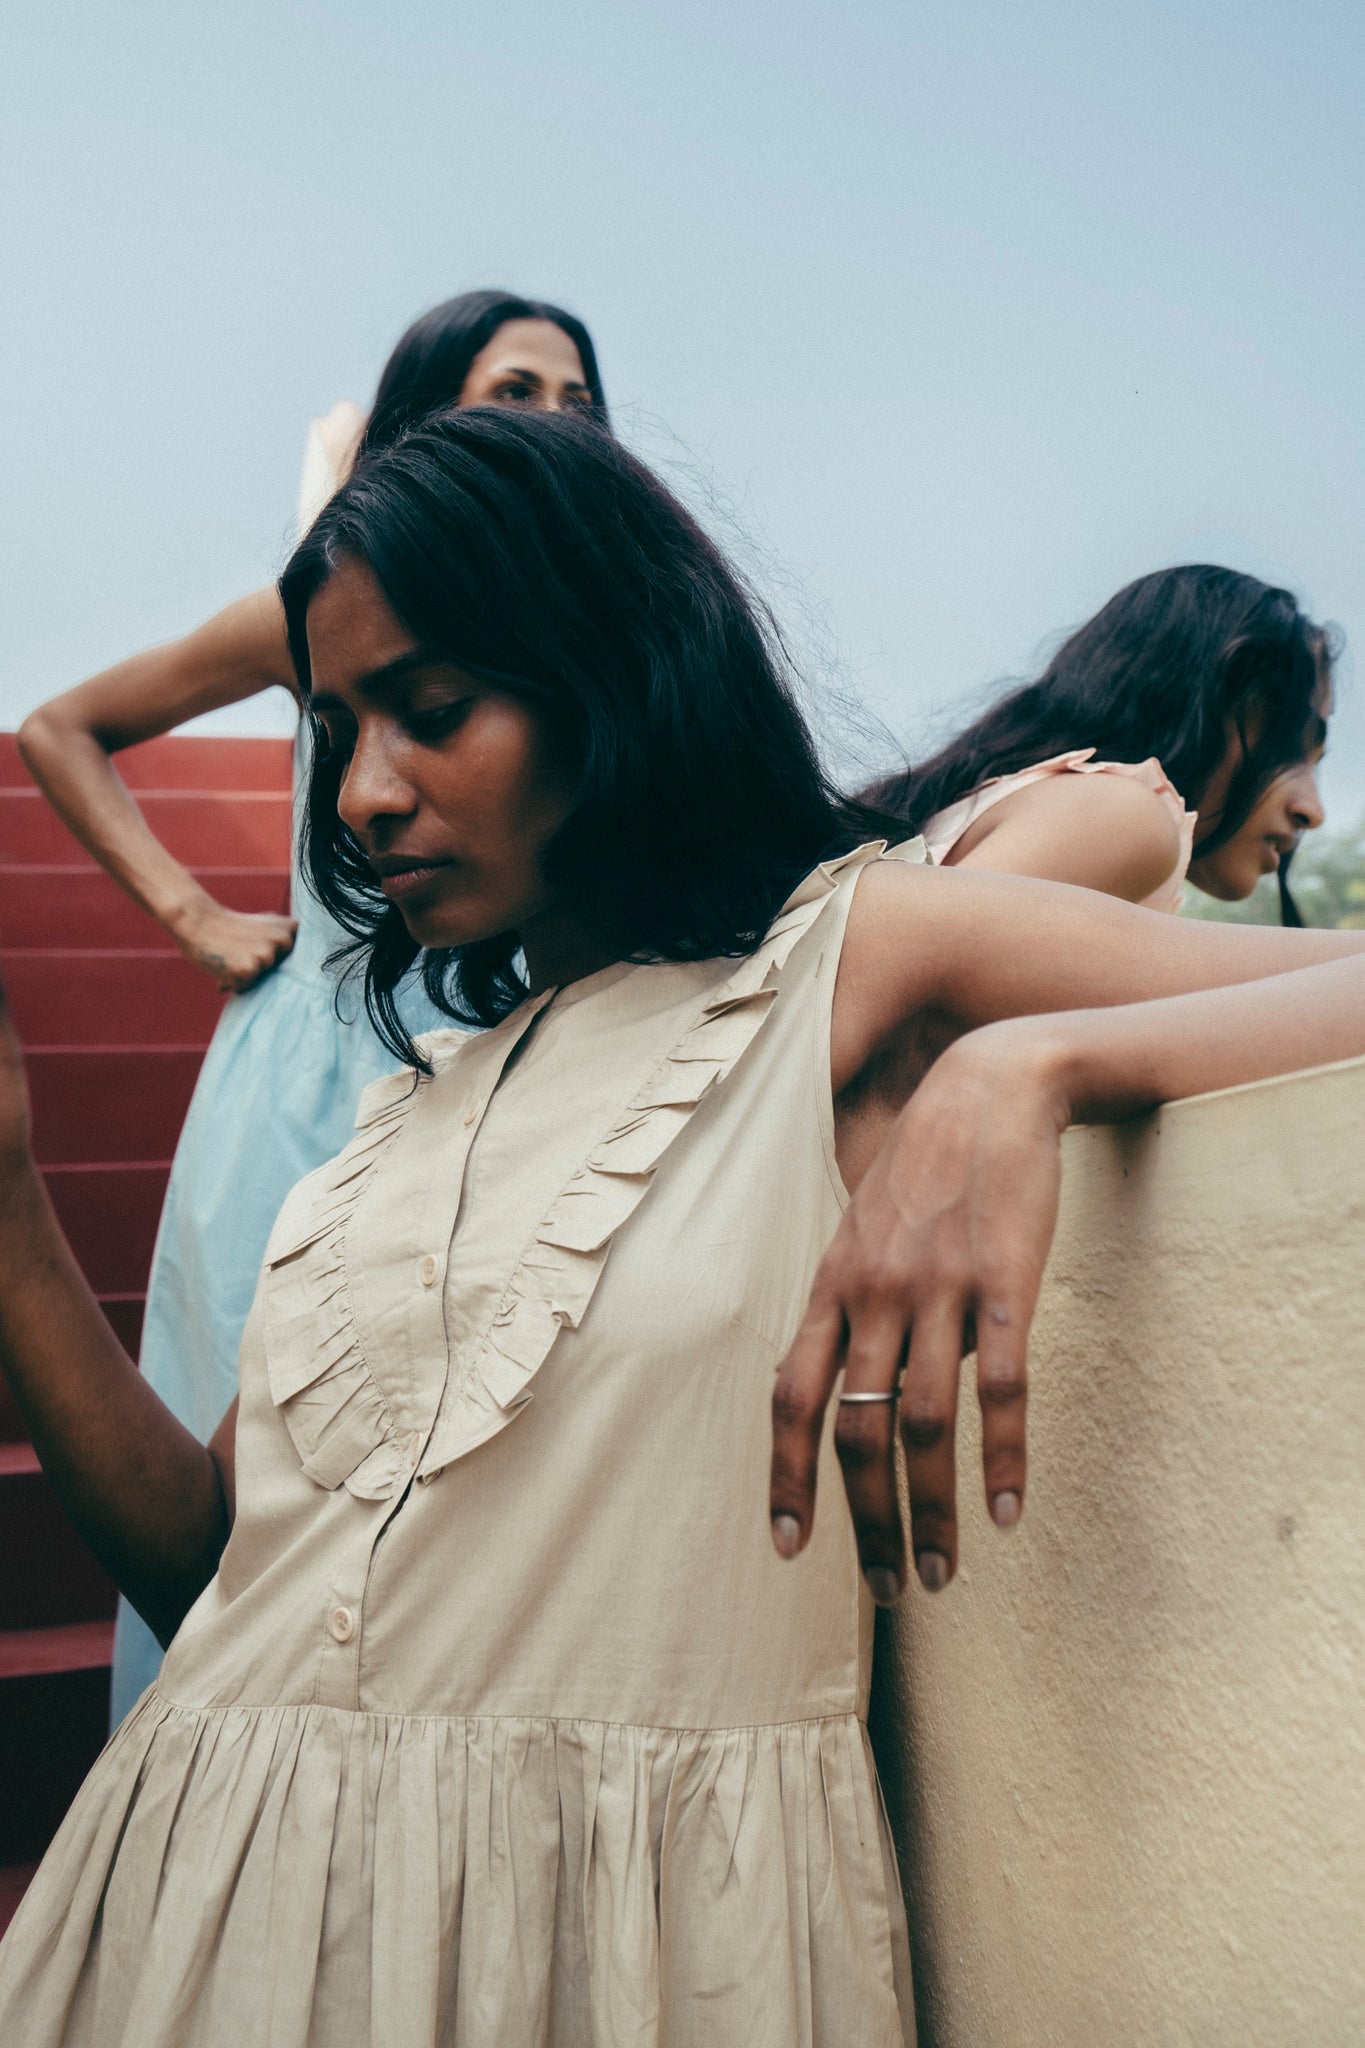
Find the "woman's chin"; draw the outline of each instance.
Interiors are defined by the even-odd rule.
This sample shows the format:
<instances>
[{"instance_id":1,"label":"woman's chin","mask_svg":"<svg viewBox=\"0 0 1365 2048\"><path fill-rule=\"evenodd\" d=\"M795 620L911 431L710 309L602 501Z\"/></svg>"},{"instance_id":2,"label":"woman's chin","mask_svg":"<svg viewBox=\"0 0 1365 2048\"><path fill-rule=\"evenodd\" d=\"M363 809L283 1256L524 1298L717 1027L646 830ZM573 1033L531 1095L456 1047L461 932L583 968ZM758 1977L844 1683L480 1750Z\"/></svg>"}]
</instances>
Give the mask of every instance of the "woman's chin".
<instances>
[{"instance_id":1,"label":"woman's chin","mask_svg":"<svg viewBox=\"0 0 1365 2048\"><path fill-rule=\"evenodd\" d=\"M456 906L446 902L419 900L397 905L408 933L417 945L427 950L450 950L466 946L497 936L508 928L506 920L481 915L471 906Z\"/></svg>"}]
</instances>

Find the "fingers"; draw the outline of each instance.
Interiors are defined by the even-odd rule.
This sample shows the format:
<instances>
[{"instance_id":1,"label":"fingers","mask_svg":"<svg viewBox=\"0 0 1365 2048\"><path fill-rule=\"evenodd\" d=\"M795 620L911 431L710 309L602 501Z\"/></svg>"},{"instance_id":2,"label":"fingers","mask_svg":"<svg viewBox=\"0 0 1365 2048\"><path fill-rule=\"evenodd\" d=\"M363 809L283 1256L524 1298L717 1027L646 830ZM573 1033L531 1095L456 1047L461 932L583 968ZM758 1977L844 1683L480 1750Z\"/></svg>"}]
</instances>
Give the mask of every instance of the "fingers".
<instances>
[{"instance_id":1,"label":"fingers","mask_svg":"<svg viewBox=\"0 0 1365 2048\"><path fill-rule=\"evenodd\" d=\"M904 1582L904 1542L895 1466L895 1399L860 1400L858 1395L894 1395L907 1340L903 1316L886 1310L857 1318L846 1344L844 1383L833 1434L854 1526L861 1568L877 1603L890 1606L899 1598Z\"/></svg>"},{"instance_id":2,"label":"fingers","mask_svg":"<svg viewBox=\"0 0 1365 2048\"><path fill-rule=\"evenodd\" d=\"M937 1592L947 1585L957 1566L957 1539L955 1468L955 1429L961 1361L969 1339L961 1297L939 1295L915 1316L900 1401L899 1424L904 1447L911 1509L911 1537L917 1573L926 1591Z\"/></svg>"},{"instance_id":3,"label":"fingers","mask_svg":"<svg viewBox=\"0 0 1365 2048\"><path fill-rule=\"evenodd\" d=\"M828 1398L842 1359L845 1320L838 1300L816 1289L792 1347L779 1368L773 1392L773 1448L770 1487L770 1515L774 1545L784 1558L795 1557L808 1541L814 1515L818 1457Z\"/></svg>"},{"instance_id":4,"label":"fingers","mask_svg":"<svg viewBox=\"0 0 1365 2048\"><path fill-rule=\"evenodd\" d=\"M1003 1290L984 1297L977 1311L977 1387L982 1416L983 1471L988 1509L995 1524L1004 1530L1015 1526L1022 1512L1026 1484L1027 1336L1033 1301L1014 1299Z\"/></svg>"}]
</instances>

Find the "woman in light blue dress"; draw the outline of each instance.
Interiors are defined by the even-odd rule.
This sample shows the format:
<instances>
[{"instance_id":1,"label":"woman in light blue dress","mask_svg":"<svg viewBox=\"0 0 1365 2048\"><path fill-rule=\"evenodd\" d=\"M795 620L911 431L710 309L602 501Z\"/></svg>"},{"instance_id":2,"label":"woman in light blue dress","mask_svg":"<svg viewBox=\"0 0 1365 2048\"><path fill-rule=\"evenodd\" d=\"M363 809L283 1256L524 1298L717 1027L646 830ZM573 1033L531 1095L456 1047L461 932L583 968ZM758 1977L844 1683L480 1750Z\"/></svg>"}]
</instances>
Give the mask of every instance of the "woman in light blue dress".
<instances>
[{"instance_id":1,"label":"woman in light blue dress","mask_svg":"<svg viewBox=\"0 0 1365 2048\"><path fill-rule=\"evenodd\" d=\"M368 1022L360 990L338 985L325 962L349 937L292 876L292 917L241 913L214 901L156 839L112 765L111 754L210 710L295 681L274 585L239 600L184 639L134 657L50 701L27 720L18 738L28 768L69 827L108 872L169 931L182 951L230 996L200 1074L172 1167L149 1283L141 1351L141 1370L180 1421L206 1442L237 1392L237 1348L270 1228L288 1189L347 1143L362 1088L396 1063ZM447 406L493 404L555 410L575 406L607 415L593 344L583 323L555 306L486 290L463 295L428 312L403 336L384 370L369 417L347 401L310 427L299 496L299 527L305 529L349 470L358 445L383 445L424 414ZM110 1718L117 1725L158 1673L162 1648L130 1606L119 1601ZM415 984L400 1001L403 1023L413 1032L451 1023ZM296 747L296 792L305 763L308 733L302 727Z\"/></svg>"}]
</instances>

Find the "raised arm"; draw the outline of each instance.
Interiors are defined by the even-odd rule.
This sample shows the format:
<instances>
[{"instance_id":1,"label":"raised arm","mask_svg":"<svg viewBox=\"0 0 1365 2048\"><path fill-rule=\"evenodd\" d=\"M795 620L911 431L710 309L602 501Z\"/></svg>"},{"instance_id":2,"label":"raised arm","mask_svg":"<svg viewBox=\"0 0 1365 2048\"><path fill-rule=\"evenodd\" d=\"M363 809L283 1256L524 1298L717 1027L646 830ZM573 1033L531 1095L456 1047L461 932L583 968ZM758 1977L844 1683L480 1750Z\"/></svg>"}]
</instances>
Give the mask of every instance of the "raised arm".
<instances>
[{"instance_id":1,"label":"raised arm","mask_svg":"<svg viewBox=\"0 0 1365 2048\"><path fill-rule=\"evenodd\" d=\"M960 1358L975 1347L988 1509L1001 1528L1017 1522L1025 1495L1026 1340L1056 1217L1060 1135L1070 1121L1122 1117L1169 1100L1365 1053L1365 935L1184 925L1089 895L983 876L892 877L882 870L851 918L845 1010L836 1001L835 1068L854 1110L843 1118L852 1201L818 1276L807 1315L775 1386L771 1507L776 1545L787 1556L804 1546L814 1513L815 1457L838 1370L846 1392L890 1394L904 1365L898 1416L907 1457L916 1570L930 1591L947 1584L957 1561L954 1433ZM905 1548L895 1485L893 1403L880 1400L841 1405L836 1433L864 1569L876 1598L894 1600L904 1582Z\"/></svg>"},{"instance_id":2,"label":"raised arm","mask_svg":"<svg viewBox=\"0 0 1365 2048\"><path fill-rule=\"evenodd\" d=\"M47 702L26 719L18 734L19 749L32 775L65 823L105 870L168 931L183 952L226 991L248 987L290 950L294 921L281 915L238 913L218 903L158 841L109 758L123 747L161 734L197 715L249 697L272 685L295 687L278 593L271 586L242 598L181 640L146 650Z\"/></svg>"},{"instance_id":3,"label":"raised arm","mask_svg":"<svg viewBox=\"0 0 1365 2048\"><path fill-rule=\"evenodd\" d=\"M27 1095L21 1057L0 990L0 1362L51 1485L93 1551L164 1644L216 1568L232 1522L232 1410L207 1449L173 1418L116 1340L63 1237L30 1151Z\"/></svg>"}]
</instances>

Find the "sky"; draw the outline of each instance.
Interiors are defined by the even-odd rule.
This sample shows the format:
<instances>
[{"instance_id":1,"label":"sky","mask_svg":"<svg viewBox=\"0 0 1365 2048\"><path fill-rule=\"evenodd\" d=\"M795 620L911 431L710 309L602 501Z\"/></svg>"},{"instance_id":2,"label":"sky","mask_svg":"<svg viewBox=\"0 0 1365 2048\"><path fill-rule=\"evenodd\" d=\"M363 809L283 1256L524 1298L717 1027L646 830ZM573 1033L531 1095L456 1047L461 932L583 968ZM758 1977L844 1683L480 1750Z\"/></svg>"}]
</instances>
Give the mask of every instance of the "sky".
<instances>
[{"instance_id":1,"label":"sky","mask_svg":"<svg viewBox=\"0 0 1365 2048\"><path fill-rule=\"evenodd\" d=\"M777 599L841 768L871 767L923 748L1005 682L1035 671L1056 641L1135 574L1182 560L1216 560L1289 585L1348 640L1324 791L1342 823L1365 811L1365 281L1365 11L1356 0L1143 0L1141 5L1055 0L687 0L523 0L515 9L422 0L196 0L196 6L51 0L8 18L0 97L6 489L0 495L0 723L135 648L182 631L283 564L306 421L343 395L367 402L388 350L413 315L458 290L491 283L568 303L592 326L616 420ZM280 730L284 705L263 699L216 718L236 730Z\"/></svg>"}]
</instances>

